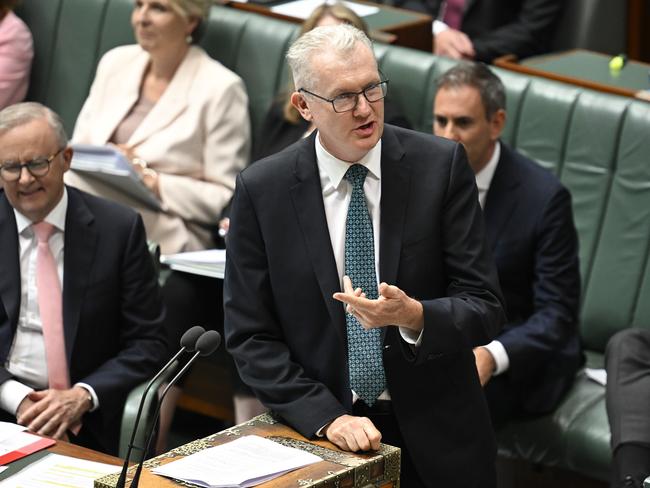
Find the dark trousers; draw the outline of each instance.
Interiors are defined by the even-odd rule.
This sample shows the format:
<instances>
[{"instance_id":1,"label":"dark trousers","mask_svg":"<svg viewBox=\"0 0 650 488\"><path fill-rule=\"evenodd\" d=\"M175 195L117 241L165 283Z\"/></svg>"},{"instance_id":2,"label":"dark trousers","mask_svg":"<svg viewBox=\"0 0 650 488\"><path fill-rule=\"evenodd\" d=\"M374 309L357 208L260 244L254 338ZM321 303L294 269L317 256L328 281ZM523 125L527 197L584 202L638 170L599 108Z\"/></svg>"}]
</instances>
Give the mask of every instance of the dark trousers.
<instances>
[{"instance_id":1,"label":"dark trousers","mask_svg":"<svg viewBox=\"0 0 650 488\"><path fill-rule=\"evenodd\" d=\"M614 487L628 475L639 481L650 473L650 330L631 328L615 334L608 343L605 356L607 375L606 404L611 433L611 440L614 457Z\"/></svg>"},{"instance_id":2,"label":"dark trousers","mask_svg":"<svg viewBox=\"0 0 650 488\"><path fill-rule=\"evenodd\" d=\"M402 437L396 418L392 409L392 402L379 400L372 407L368 407L362 400L357 400L353 407L353 414L356 416L368 417L382 434L381 442L401 448L401 461L400 486L404 488L428 488L419 476L416 470Z\"/></svg>"}]
</instances>

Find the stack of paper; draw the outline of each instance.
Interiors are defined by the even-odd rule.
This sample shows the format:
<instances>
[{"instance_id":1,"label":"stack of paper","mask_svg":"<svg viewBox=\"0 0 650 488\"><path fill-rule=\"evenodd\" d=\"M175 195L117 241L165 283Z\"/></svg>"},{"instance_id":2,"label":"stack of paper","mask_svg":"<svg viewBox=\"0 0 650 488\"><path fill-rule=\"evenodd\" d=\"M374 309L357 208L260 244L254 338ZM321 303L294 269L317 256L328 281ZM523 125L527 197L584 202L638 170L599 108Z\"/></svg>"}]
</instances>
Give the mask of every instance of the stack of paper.
<instances>
[{"instance_id":1,"label":"stack of paper","mask_svg":"<svg viewBox=\"0 0 650 488\"><path fill-rule=\"evenodd\" d=\"M107 184L121 191L127 195L155 210L161 210L161 203L152 192L143 184L140 176L133 168L131 164L122 153L111 145L100 146L81 144L72 145L74 151L71 168L76 171L82 172Z\"/></svg>"},{"instance_id":2,"label":"stack of paper","mask_svg":"<svg viewBox=\"0 0 650 488\"><path fill-rule=\"evenodd\" d=\"M188 252L161 256L161 263L168 265L173 270L185 272L210 277L223 279L224 275L226 258L226 251L222 249L211 249L211 250Z\"/></svg>"},{"instance_id":3,"label":"stack of paper","mask_svg":"<svg viewBox=\"0 0 650 488\"><path fill-rule=\"evenodd\" d=\"M48 454L47 456L23 469L17 474L0 483L1 488L27 487L32 488L93 488L95 479L120 471L121 467L55 454Z\"/></svg>"},{"instance_id":4,"label":"stack of paper","mask_svg":"<svg viewBox=\"0 0 650 488\"><path fill-rule=\"evenodd\" d=\"M251 487L268 481L290 471L321 461L321 457L293 448L287 447L262 437L252 435L244 436L226 444L207 449L157 468L152 469L153 473L210 488L240 488Z\"/></svg>"}]
</instances>

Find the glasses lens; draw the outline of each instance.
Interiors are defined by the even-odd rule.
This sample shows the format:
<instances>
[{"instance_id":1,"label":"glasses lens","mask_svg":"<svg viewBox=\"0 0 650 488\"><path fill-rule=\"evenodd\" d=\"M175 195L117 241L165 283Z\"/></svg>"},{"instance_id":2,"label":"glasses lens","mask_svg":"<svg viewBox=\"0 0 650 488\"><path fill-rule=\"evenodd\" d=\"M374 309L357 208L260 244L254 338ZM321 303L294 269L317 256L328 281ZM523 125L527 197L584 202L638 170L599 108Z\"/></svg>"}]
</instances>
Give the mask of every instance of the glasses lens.
<instances>
[{"instance_id":1,"label":"glasses lens","mask_svg":"<svg viewBox=\"0 0 650 488\"><path fill-rule=\"evenodd\" d=\"M367 88L364 93L368 101L373 102L379 101L386 96L387 88L387 82L382 82Z\"/></svg>"},{"instance_id":2,"label":"glasses lens","mask_svg":"<svg viewBox=\"0 0 650 488\"><path fill-rule=\"evenodd\" d=\"M334 110L337 112L344 112L352 110L356 105L357 94L343 94L334 98L333 102Z\"/></svg>"},{"instance_id":3,"label":"glasses lens","mask_svg":"<svg viewBox=\"0 0 650 488\"><path fill-rule=\"evenodd\" d=\"M13 163L9 162L4 164L0 167L0 175L4 180L9 181L17 179L20 177L21 167L20 163Z\"/></svg>"},{"instance_id":4,"label":"glasses lens","mask_svg":"<svg viewBox=\"0 0 650 488\"><path fill-rule=\"evenodd\" d=\"M26 164L26 165L31 174L37 176L42 176L48 172L49 164L49 160L46 158L37 158Z\"/></svg>"}]
</instances>

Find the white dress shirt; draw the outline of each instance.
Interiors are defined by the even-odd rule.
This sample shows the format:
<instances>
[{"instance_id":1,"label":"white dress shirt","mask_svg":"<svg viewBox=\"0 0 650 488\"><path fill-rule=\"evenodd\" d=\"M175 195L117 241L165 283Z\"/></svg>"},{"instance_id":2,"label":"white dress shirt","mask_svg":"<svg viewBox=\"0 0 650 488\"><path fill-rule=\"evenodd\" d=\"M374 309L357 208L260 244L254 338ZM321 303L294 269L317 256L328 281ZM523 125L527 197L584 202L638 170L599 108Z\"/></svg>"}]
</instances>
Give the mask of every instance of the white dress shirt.
<instances>
[{"instance_id":1,"label":"white dress shirt","mask_svg":"<svg viewBox=\"0 0 650 488\"><path fill-rule=\"evenodd\" d=\"M499 142L497 141L492 155L486 166L476 173L475 178L479 194L479 201L481 208L484 208L488 192L499 161L501 151ZM495 369L493 376L498 375L508 370L509 366L509 358L503 345L498 340L494 340L484 346L491 354L495 361Z\"/></svg>"},{"instance_id":2,"label":"white dress shirt","mask_svg":"<svg viewBox=\"0 0 650 488\"><path fill-rule=\"evenodd\" d=\"M20 308L16 331L11 349L5 364L7 371L20 380L8 380L0 385L0 409L15 414L22 400L32 391L48 388L48 378L42 324L38 304L36 280L36 266L38 242L32 227L32 221L14 209L18 234L21 283L21 291ZM56 230L50 238L49 244L56 263L59 279L63 284L64 256L64 236L68 199L66 188L59 202L44 220L54 226ZM82 386L90 393L93 405L92 410L98 407L99 402L93 388L83 383L78 383L74 386Z\"/></svg>"}]
</instances>

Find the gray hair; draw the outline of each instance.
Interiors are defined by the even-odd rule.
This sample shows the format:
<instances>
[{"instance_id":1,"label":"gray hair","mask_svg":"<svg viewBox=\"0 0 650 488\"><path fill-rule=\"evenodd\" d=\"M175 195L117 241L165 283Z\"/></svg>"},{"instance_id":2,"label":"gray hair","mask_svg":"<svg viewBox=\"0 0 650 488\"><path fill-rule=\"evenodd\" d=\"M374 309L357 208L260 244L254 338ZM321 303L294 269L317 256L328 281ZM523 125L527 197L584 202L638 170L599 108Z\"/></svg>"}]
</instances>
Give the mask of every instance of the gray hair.
<instances>
[{"instance_id":1,"label":"gray hair","mask_svg":"<svg viewBox=\"0 0 650 488\"><path fill-rule=\"evenodd\" d=\"M48 123L57 139L57 143L60 148L67 146L68 142L68 138L64 128L63 123L59 115L47 107L37 102L23 102L6 107L0 111L0 135L12 129L26 124L35 120L44 118Z\"/></svg>"},{"instance_id":2,"label":"gray hair","mask_svg":"<svg viewBox=\"0 0 650 488\"><path fill-rule=\"evenodd\" d=\"M437 81L437 89L438 91L444 88L459 88L465 86L470 86L477 89L480 95L485 111L487 119L491 119L494 114L499 110L506 108L506 101L505 88L499 77L494 74L485 64L476 62L462 61L439 77Z\"/></svg>"},{"instance_id":3,"label":"gray hair","mask_svg":"<svg viewBox=\"0 0 650 488\"><path fill-rule=\"evenodd\" d=\"M286 58L290 68L296 89L305 88L312 88L318 75L313 70L311 61L313 56L320 53L333 51L342 56L349 54L356 48L359 43L368 48L374 57L371 41L362 31L353 26L346 24L318 27L302 35L292 44L287 53Z\"/></svg>"}]
</instances>

